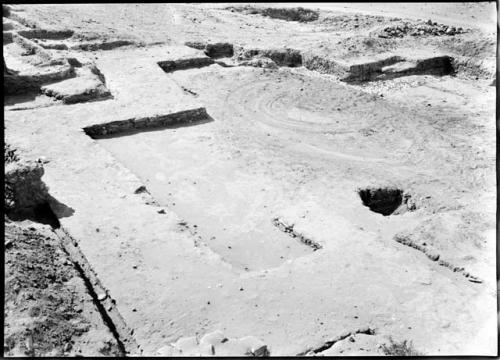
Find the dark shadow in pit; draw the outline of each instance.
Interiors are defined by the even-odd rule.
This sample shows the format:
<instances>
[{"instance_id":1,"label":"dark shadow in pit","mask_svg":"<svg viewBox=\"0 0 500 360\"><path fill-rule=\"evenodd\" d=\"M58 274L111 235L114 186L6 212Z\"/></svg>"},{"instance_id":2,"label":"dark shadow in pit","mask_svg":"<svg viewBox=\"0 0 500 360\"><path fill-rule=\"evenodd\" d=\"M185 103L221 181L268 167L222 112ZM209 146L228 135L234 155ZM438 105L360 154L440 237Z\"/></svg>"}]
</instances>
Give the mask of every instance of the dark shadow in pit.
<instances>
[{"instance_id":1,"label":"dark shadow in pit","mask_svg":"<svg viewBox=\"0 0 500 360\"><path fill-rule=\"evenodd\" d=\"M395 210L399 208L402 203L403 199L403 191L399 189L395 188L369 188L367 189L360 189L358 193L364 205L370 208L371 211L387 216L391 215Z\"/></svg>"},{"instance_id":2,"label":"dark shadow in pit","mask_svg":"<svg viewBox=\"0 0 500 360\"><path fill-rule=\"evenodd\" d=\"M94 139L106 139L119 138L119 137L135 135L139 133L153 132L162 131L168 129L175 129L194 126L200 125L208 123L215 121L211 116L207 115L204 119L194 121L187 123L178 123L169 125L165 125L156 127L150 127L146 128L129 130L117 133L113 133L108 135L92 135L91 138Z\"/></svg>"},{"instance_id":3,"label":"dark shadow in pit","mask_svg":"<svg viewBox=\"0 0 500 360\"><path fill-rule=\"evenodd\" d=\"M9 106L19 104L26 103L34 101L36 97L40 95L38 91L35 91L27 93L18 95L6 95L4 98L4 106Z\"/></svg>"},{"instance_id":4,"label":"dark shadow in pit","mask_svg":"<svg viewBox=\"0 0 500 360\"><path fill-rule=\"evenodd\" d=\"M356 65L355 70L351 70L351 74L342 81L349 83L359 85L368 82L380 82L397 78L415 75L445 76L456 76L457 72L454 66L454 59L449 56L438 56L417 61L416 64L405 69L399 69L387 70L385 67L400 64L411 63L411 61L398 56L393 57L380 61L376 65L371 64L374 68L367 67L367 64Z\"/></svg>"}]
</instances>

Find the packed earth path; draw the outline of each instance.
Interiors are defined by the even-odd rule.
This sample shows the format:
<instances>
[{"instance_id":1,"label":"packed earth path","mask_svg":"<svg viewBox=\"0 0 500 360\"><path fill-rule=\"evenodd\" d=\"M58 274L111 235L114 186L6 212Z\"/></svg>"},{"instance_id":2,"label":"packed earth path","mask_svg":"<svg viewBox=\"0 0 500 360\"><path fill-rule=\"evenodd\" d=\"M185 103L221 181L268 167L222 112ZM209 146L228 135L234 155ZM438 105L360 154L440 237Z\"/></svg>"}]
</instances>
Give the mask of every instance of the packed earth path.
<instances>
[{"instance_id":1,"label":"packed earth path","mask_svg":"<svg viewBox=\"0 0 500 360\"><path fill-rule=\"evenodd\" d=\"M57 245L85 285L70 295L84 297L93 311L83 313L91 324L46 348L23 339L31 334L12 325L20 292L16 290L6 306L6 334L10 336L6 354L96 355L397 355L492 355L497 353L495 115L495 3L459 5L454 13L447 4L406 4L388 9L382 4L311 4L298 9L296 4L140 4L4 5L4 87L5 141L21 158L14 161L5 147L7 185L14 201L8 205L10 239L22 233ZM29 310L36 324L39 313ZM99 330L106 342L95 340ZM418 19L409 13L419 9Z\"/></svg>"}]
</instances>

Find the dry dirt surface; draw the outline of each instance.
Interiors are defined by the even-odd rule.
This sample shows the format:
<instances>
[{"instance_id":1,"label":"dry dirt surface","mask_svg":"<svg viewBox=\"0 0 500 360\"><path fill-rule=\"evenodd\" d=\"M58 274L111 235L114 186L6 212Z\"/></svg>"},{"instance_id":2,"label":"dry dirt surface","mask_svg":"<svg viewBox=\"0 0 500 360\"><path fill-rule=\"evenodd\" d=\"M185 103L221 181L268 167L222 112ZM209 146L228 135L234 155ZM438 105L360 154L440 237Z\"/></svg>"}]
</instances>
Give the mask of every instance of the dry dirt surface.
<instances>
[{"instance_id":1,"label":"dry dirt surface","mask_svg":"<svg viewBox=\"0 0 500 360\"><path fill-rule=\"evenodd\" d=\"M101 317L86 289L85 285L67 255L60 248L58 239L51 234L50 227L27 221L18 224L7 221L5 231L5 319L4 352L5 356L119 356L121 353L115 339L103 322Z\"/></svg>"},{"instance_id":2,"label":"dry dirt surface","mask_svg":"<svg viewBox=\"0 0 500 360\"><path fill-rule=\"evenodd\" d=\"M4 355L17 357L32 356L117 356L124 355L123 345L118 343L108 325L103 322L103 318L96 304L97 299L92 286L81 274L82 269L67 251L52 230L60 226L53 213L44 206L47 196L45 185L40 179L43 174L43 166L39 163L35 164L23 163L15 148L6 143L4 150L4 160L6 167L5 196L5 218L4 249L5 262L4 327Z\"/></svg>"},{"instance_id":3,"label":"dry dirt surface","mask_svg":"<svg viewBox=\"0 0 500 360\"><path fill-rule=\"evenodd\" d=\"M177 4L72 4L3 6L6 164L6 258L5 355L281 356L404 355L497 355L496 206L495 144L496 60L496 3L475 3L449 3Z\"/></svg>"}]
</instances>

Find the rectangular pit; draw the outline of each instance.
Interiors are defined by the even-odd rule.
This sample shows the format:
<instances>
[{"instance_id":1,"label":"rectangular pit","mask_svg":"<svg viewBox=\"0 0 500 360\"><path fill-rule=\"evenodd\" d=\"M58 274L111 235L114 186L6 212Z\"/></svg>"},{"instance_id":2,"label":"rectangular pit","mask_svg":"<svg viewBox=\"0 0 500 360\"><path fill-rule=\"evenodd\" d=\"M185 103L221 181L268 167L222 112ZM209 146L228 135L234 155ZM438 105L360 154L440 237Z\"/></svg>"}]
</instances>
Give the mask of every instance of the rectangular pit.
<instances>
[{"instance_id":1,"label":"rectangular pit","mask_svg":"<svg viewBox=\"0 0 500 360\"><path fill-rule=\"evenodd\" d=\"M130 120L123 122L116 122L85 129L88 135L99 140L99 144L140 178L148 191L160 205L175 213L182 219L179 223L178 231L190 231L196 243L201 242L206 244L225 261L241 271L261 270L276 267L290 259L310 254L316 249L291 238L272 223L273 211L266 208L272 206L275 191L263 192L262 188L271 186L268 181L264 186L262 177L257 177L246 172L244 166L216 149L215 143L207 139L217 138L214 133L217 128L214 121L195 126L173 128L156 131L142 131L128 132L136 121ZM127 136L107 136L111 134L120 134L121 129L127 131ZM148 129L142 122L139 129Z\"/></svg>"}]
</instances>

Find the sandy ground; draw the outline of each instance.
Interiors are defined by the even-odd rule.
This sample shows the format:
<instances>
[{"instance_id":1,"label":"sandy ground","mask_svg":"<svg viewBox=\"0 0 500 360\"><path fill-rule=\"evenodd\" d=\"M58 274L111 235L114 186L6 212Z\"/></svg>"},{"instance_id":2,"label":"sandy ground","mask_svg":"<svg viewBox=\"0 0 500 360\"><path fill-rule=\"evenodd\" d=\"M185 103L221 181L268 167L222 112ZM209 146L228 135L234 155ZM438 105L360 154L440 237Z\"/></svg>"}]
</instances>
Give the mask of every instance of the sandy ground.
<instances>
[{"instance_id":1,"label":"sandy ground","mask_svg":"<svg viewBox=\"0 0 500 360\"><path fill-rule=\"evenodd\" d=\"M364 14L390 16L395 16L413 19L421 19L426 20L430 18L441 22L470 27L476 27L490 33L495 33L497 24L497 10L495 2L485 2L481 3L463 2L437 3L427 2L405 2L396 4L392 3L343 3L339 2L337 3L309 3L307 7L329 10L341 11ZM302 5L297 3L282 4L290 7ZM273 5L277 7L283 6L279 4Z\"/></svg>"},{"instance_id":2,"label":"sandy ground","mask_svg":"<svg viewBox=\"0 0 500 360\"><path fill-rule=\"evenodd\" d=\"M272 355L294 355L311 351L325 355L380 354L391 337L398 342L410 340L417 351L429 355L490 355L496 353L495 194L495 87L490 86L495 62L494 4L402 4L396 8L385 4L312 4L321 10L317 22L301 23L223 10L221 4L117 4L17 6L18 13L43 28L71 28L77 33L63 43L128 39L140 45L101 51L53 50L53 54L94 62L104 76L112 99L65 106L38 94L9 98L6 104L6 139L28 158L46 157L44 180L54 198L75 211L70 215L53 208L62 226L77 243L130 329L139 349L126 349L131 353L150 355L173 343L187 355L189 339L220 330L230 339L252 336L264 341ZM336 77L299 67L270 69L214 65L165 73L155 62L203 54L181 45L186 41L229 41L240 45L272 48L287 46L348 61L390 52L432 54L436 49L462 59L467 69L453 76L412 75L389 80L347 84ZM94 124L166 114L203 106L211 117L202 123L90 139L81 129ZM374 35L378 29L399 21L383 16L415 18L418 9L418 17L471 29L462 35L381 39ZM357 190L369 187L395 187L410 195L415 209L385 217L364 206ZM309 244L275 226L275 218L289 226ZM13 50L9 56L21 62L23 58ZM148 192L134 193L143 185Z\"/></svg>"},{"instance_id":3,"label":"sandy ground","mask_svg":"<svg viewBox=\"0 0 500 360\"><path fill-rule=\"evenodd\" d=\"M5 282L5 356L16 356L119 356L121 353L112 334L103 322L101 317L76 270L72 267L72 262L62 250L57 239L51 232L49 226L35 223L27 220L19 224L6 223Z\"/></svg>"}]
</instances>

